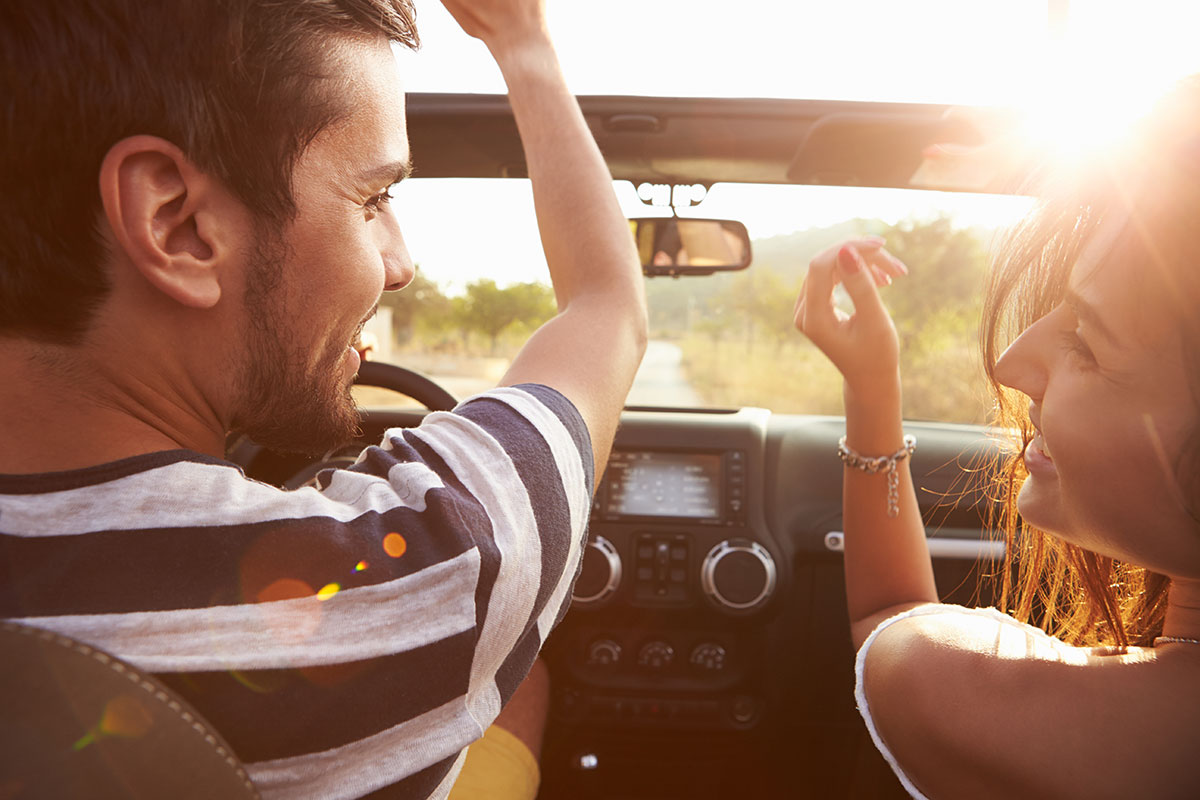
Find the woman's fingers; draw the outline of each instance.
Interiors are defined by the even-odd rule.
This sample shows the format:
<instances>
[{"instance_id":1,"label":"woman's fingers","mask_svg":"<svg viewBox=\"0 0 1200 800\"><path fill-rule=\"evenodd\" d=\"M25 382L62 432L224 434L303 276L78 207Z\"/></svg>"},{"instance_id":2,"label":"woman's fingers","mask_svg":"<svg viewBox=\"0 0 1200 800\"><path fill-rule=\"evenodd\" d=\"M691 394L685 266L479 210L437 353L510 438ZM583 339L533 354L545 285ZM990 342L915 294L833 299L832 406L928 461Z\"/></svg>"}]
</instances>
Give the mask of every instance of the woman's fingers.
<instances>
[{"instance_id":1,"label":"woman's fingers","mask_svg":"<svg viewBox=\"0 0 1200 800\"><path fill-rule=\"evenodd\" d=\"M885 241L882 237L874 236L869 236L844 242L840 245L824 252L818 259L828 256L835 256L840 247L851 246L855 248L863 259L867 261L880 278L880 285L890 283L884 276L892 278L903 276L909 274L907 266L884 248Z\"/></svg>"},{"instance_id":2,"label":"woman's fingers","mask_svg":"<svg viewBox=\"0 0 1200 800\"><path fill-rule=\"evenodd\" d=\"M794 321L797 328L812 338L821 338L824 331L850 318L844 313L839 313L834 302L834 290L839 283L844 284L858 312L861 302L867 302L872 311L887 315L875 287L889 285L894 278L909 274L907 267L883 248L883 238L871 236L848 241L826 250L812 260L802 289L794 307Z\"/></svg>"},{"instance_id":3,"label":"woman's fingers","mask_svg":"<svg viewBox=\"0 0 1200 800\"><path fill-rule=\"evenodd\" d=\"M836 263L827 251L814 258L810 264L794 310L794 323L797 328L812 338L813 334L836 319L834 315L833 291L836 285L834 274Z\"/></svg>"},{"instance_id":4,"label":"woman's fingers","mask_svg":"<svg viewBox=\"0 0 1200 800\"><path fill-rule=\"evenodd\" d=\"M886 286L892 283L891 277L881 268L873 264L869 264L868 267L877 286Z\"/></svg>"},{"instance_id":5,"label":"woman's fingers","mask_svg":"<svg viewBox=\"0 0 1200 800\"><path fill-rule=\"evenodd\" d=\"M856 246L860 256L882 275L892 278L908 275L908 268L900 260L883 248L864 249Z\"/></svg>"},{"instance_id":6,"label":"woman's fingers","mask_svg":"<svg viewBox=\"0 0 1200 800\"><path fill-rule=\"evenodd\" d=\"M899 259L886 250L880 249L878 255L883 261L883 267L892 277L897 277L907 275L909 271L906 265Z\"/></svg>"},{"instance_id":7,"label":"woman's fingers","mask_svg":"<svg viewBox=\"0 0 1200 800\"><path fill-rule=\"evenodd\" d=\"M898 359L898 347L895 330L877 287L891 282L892 278L907 274L907 268L883 249L882 240L872 237L850 241L824 251L810 262L808 273L794 309L796 326L833 362L848 383L869 383L880 375L893 374ZM854 307L852 314L838 308L834 301L834 290L839 283L843 285Z\"/></svg>"},{"instance_id":8,"label":"woman's fingers","mask_svg":"<svg viewBox=\"0 0 1200 800\"><path fill-rule=\"evenodd\" d=\"M854 246L847 244L840 248L837 255L838 269L844 286L854 305L856 313L860 315L887 315L877 288L876 272L883 273L887 283L892 282L876 263L869 264Z\"/></svg>"}]
</instances>

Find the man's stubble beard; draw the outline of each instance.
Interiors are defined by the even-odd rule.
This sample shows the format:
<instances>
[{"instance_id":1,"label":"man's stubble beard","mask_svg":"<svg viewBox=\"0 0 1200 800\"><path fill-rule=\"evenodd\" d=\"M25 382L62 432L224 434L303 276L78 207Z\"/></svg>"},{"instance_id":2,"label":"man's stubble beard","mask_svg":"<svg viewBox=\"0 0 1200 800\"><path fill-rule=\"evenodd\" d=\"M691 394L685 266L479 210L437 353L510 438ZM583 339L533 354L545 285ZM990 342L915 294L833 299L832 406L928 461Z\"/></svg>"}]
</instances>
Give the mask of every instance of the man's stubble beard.
<instances>
[{"instance_id":1,"label":"man's stubble beard","mask_svg":"<svg viewBox=\"0 0 1200 800\"><path fill-rule=\"evenodd\" d=\"M260 234L255 244L245 294L248 324L245 333L245 348L236 379L237 405L232 427L269 449L317 456L348 442L359 432L360 415L348 387L344 384L340 366L347 343L332 343L311 369L309 354L288 338L295 326L287 307L284 286L288 247L276 235Z\"/></svg>"}]
</instances>

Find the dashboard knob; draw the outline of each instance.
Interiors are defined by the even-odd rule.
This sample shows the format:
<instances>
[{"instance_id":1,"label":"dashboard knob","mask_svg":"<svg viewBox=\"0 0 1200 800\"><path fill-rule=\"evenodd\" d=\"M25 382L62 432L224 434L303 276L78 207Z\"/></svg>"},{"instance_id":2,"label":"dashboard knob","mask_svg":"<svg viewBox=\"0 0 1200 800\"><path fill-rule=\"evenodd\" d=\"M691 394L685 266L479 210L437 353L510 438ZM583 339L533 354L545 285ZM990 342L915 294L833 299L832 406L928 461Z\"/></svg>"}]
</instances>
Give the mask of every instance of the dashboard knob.
<instances>
[{"instance_id":1,"label":"dashboard knob","mask_svg":"<svg viewBox=\"0 0 1200 800\"><path fill-rule=\"evenodd\" d=\"M749 696L741 695L735 698L729 709L729 713L732 720L737 724L741 726L748 725L754 721L759 713L760 705L756 699Z\"/></svg>"},{"instance_id":2,"label":"dashboard knob","mask_svg":"<svg viewBox=\"0 0 1200 800\"><path fill-rule=\"evenodd\" d=\"M777 570L771 554L759 543L746 539L729 539L721 542L712 548L703 561L701 568L701 588L708 598L716 607L733 612L748 612L763 606L774 592L777 581Z\"/></svg>"},{"instance_id":3,"label":"dashboard knob","mask_svg":"<svg viewBox=\"0 0 1200 800\"><path fill-rule=\"evenodd\" d=\"M639 650L638 661L639 666L655 670L661 670L669 667L674 658L674 649L664 641L650 641Z\"/></svg>"},{"instance_id":4,"label":"dashboard knob","mask_svg":"<svg viewBox=\"0 0 1200 800\"><path fill-rule=\"evenodd\" d=\"M587 661L588 665L606 666L617 663L620 659L622 649L618 643L610 639L600 639L591 643L588 648Z\"/></svg>"},{"instance_id":5,"label":"dashboard knob","mask_svg":"<svg viewBox=\"0 0 1200 800\"><path fill-rule=\"evenodd\" d=\"M583 607L598 605L611 597L619 586L622 574L622 563L618 551L608 540L601 536L596 536L590 540L585 547L580 574L573 589L572 598L574 604Z\"/></svg>"},{"instance_id":6,"label":"dashboard knob","mask_svg":"<svg viewBox=\"0 0 1200 800\"><path fill-rule=\"evenodd\" d=\"M689 658L689 663L698 669L705 672L718 672L724 669L727 652L721 645L710 642L703 642L694 648Z\"/></svg>"}]
</instances>

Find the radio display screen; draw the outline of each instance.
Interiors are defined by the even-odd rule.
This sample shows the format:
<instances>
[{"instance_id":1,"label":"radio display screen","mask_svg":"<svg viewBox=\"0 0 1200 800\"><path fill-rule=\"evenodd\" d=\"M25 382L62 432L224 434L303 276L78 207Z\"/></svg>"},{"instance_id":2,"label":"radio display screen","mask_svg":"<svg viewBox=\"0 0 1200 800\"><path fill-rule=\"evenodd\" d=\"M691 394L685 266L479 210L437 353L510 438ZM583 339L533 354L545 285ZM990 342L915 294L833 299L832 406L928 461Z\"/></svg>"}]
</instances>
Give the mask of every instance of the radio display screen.
<instances>
[{"instance_id":1,"label":"radio display screen","mask_svg":"<svg viewBox=\"0 0 1200 800\"><path fill-rule=\"evenodd\" d=\"M721 517L721 458L719 454L636 451L614 451L611 455L605 480L608 485L607 514L623 516L655 516L698 519L716 519Z\"/></svg>"}]
</instances>

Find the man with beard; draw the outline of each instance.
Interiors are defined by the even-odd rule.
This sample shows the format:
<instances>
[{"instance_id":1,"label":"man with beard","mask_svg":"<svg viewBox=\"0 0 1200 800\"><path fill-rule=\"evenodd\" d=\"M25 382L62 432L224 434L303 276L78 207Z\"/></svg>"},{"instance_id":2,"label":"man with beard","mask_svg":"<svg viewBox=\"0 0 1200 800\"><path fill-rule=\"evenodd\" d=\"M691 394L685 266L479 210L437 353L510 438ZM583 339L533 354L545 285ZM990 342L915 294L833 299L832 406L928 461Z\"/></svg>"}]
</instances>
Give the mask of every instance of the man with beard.
<instances>
[{"instance_id":1,"label":"man with beard","mask_svg":"<svg viewBox=\"0 0 1200 800\"><path fill-rule=\"evenodd\" d=\"M385 290L403 289L414 273L387 190L410 171L403 93L390 45L417 45L410 0L107 0L10 0L0 10L0 131L0 513L1 617L69 636L120 656L185 696L227 738L262 793L273 797L446 796L464 754L514 694L567 603L577 567L597 464L602 467L646 338L640 270L603 161L560 74L539 0L444 0L465 30L486 43L504 74L523 141L560 313L532 336L497 388L411 430L392 430L351 469L322 474L319 487L286 492L249 480L223 457L227 434L238 430L271 447L320 452L350 437L358 420L348 389L360 363L354 344Z\"/></svg>"}]
</instances>

